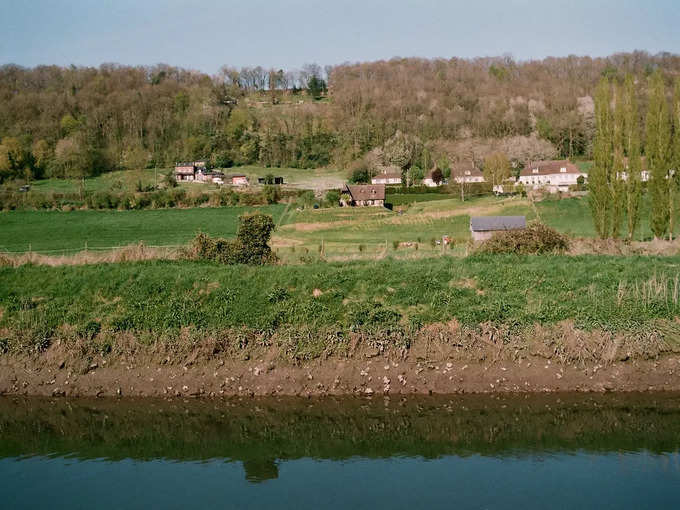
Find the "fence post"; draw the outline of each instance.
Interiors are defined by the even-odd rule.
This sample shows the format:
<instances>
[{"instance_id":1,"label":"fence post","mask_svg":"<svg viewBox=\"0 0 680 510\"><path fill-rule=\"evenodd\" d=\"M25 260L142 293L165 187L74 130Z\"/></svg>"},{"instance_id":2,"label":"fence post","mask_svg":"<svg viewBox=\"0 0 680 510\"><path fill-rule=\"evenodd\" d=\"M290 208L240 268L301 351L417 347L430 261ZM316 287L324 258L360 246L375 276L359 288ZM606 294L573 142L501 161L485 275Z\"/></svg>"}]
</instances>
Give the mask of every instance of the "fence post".
<instances>
[{"instance_id":1,"label":"fence post","mask_svg":"<svg viewBox=\"0 0 680 510\"><path fill-rule=\"evenodd\" d=\"M84 248L85 255L87 255L87 250L88 248L87 241L85 241Z\"/></svg>"}]
</instances>

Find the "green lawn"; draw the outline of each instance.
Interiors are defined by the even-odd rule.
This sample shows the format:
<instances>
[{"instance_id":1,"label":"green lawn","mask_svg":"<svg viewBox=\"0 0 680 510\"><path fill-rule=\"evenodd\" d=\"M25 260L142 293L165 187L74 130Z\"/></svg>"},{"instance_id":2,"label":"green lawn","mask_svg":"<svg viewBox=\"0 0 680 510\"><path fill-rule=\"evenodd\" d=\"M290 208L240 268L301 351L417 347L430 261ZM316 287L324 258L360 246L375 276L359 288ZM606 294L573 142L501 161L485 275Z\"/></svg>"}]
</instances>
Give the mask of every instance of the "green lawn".
<instances>
[{"instance_id":1,"label":"green lawn","mask_svg":"<svg viewBox=\"0 0 680 510\"><path fill-rule=\"evenodd\" d=\"M402 194L396 193L394 194L390 194L386 196L386 202L396 206L404 205L419 202L424 202L451 199L452 195L443 193L438 193Z\"/></svg>"},{"instance_id":2,"label":"green lawn","mask_svg":"<svg viewBox=\"0 0 680 510\"><path fill-rule=\"evenodd\" d=\"M143 186L152 186L156 181L160 184L171 169L159 169L155 172L154 169L145 169L141 170L128 170L109 172L96 177L87 178L81 181L80 179L45 179L31 182L31 191L69 193L78 193L83 185L83 191L135 191L137 185L140 180Z\"/></svg>"},{"instance_id":3,"label":"green lawn","mask_svg":"<svg viewBox=\"0 0 680 510\"><path fill-rule=\"evenodd\" d=\"M177 209L143 210L137 211L17 211L0 213L0 250L13 251L26 251L30 248L35 251L82 249L87 241L88 248L111 247L141 242L152 245L173 245L187 243L199 230L215 236L232 237L236 233L239 215L246 211L259 210L273 215L277 222L286 207L281 204L272 206Z\"/></svg>"}]
</instances>

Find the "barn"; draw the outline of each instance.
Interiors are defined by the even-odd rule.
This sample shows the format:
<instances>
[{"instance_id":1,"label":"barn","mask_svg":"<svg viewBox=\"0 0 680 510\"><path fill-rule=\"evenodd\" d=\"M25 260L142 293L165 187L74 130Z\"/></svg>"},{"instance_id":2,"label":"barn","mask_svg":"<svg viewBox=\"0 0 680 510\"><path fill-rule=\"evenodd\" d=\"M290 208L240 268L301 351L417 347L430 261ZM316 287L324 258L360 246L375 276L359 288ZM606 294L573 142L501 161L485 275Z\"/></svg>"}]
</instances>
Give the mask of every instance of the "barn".
<instances>
[{"instance_id":1,"label":"barn","mask_svg":"<svg viewBox=\"0 0 680 510\"><path fill-rule=\"evenodd\" d=\"M479 217L470 217L470 230L473 241L482 241L490 238L494 233L503 231L525 229L526 227L526 220L525 216L481 216Z\"/></svg>"}]
</instances>

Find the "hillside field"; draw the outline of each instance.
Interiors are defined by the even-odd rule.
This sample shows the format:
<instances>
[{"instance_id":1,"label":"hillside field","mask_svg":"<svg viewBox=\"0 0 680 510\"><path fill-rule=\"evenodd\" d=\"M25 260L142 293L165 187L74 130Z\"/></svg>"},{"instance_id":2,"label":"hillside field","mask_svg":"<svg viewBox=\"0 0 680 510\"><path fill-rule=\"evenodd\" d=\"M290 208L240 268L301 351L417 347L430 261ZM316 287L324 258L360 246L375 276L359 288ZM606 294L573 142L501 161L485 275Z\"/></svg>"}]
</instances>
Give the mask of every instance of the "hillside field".
<instances>
[{"instance_id":1,"label":"hillside field","mask_svg":"<svg viewBox=\"0 0 680 510\"><path fill-rule=\"evenodd\" d=\"M36 180L31 182L31 192L79 193L81 189L85 192L110 191L136 191L139 182L145 187L164 183L166 175L174 170L171 168L160 168L156 169L124 170L105 173L98 176L82 179L65 179L57 178ZM320 191L331 189L338 189L346 182L346 171L333 168L303 169L293 168L270 168L253 165L216 169L226 174L235 173L242 173L247 175L252 186L258 184L257 177L264 177L270 174L283 177L285 186L300 189L310 189ZM181 183L180 185L189 189L199 188L204 189L209 188L214 189L215 185L200 183Z\"/></svg>"}]
</instances>

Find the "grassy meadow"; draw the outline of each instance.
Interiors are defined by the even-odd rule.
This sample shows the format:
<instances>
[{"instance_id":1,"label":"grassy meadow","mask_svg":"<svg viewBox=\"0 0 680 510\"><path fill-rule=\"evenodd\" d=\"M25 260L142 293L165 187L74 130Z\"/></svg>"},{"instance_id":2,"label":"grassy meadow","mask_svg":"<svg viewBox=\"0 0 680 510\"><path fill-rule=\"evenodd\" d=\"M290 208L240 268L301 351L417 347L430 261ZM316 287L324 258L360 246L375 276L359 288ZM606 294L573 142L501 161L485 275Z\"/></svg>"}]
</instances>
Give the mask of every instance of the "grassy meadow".
<instances>
[{"instance_id":1,"label":"grassy meadow","mask_svg":"<svg viewBox=\"0 0 680 510\"><path fill-rule=\"evenodd\" d=\"M248 211L259 210L272 215L278 222L286 206L281 203L273 206L146 210L130 211L93 211L89 210L65 212L57 211L17 211L0 213L0 251L26 251L30 249L36 251L81 250L87 242L88 248L114 247L141 242L151 245L172 245L183 244L190 240L199 230L214 236L234 237L238 226L238 216Z\"/></svg>"},{"instance_id":2,"label":"grassy meadow","mask_svg":"<svg viewBox=\"0 0 680 510\"><path fill-rule=\"evenodd\" d=\"M44 342L65 327L77 332L108 331L153 332L153 341L161 335L177 336L184 327L206 332L237 328L273 333L291 327L312 333L328 327L334 332L334 342L344 342L344 332L355 330L404 332L430 323L454 320L471 327L487 322L520 329L572 320L577 328L640 332L657 326L656 320L671 321L680 314L679 295L680 257L534 256L486 256L460 258L438 257L427 261L384 260L265 267L221 266L203 262L171 261L138 262L109 265L0 267L0 309L0 330L19 332L32 342ZM313 349L304 342L319 342L327 346L328 338L316 333L303 338L297 348ZM680 331L675 331L668 338L678 340Z\"/></svg>"},{"instance_id":3,"label":"grassy meadow","mask_svg":"<svg viewBox=\"0 0 680 510\"><path fill-rule=\"evenodd\" d=\"M140 242L153 245L173 245L186 243L199 230L214 236L233 237L236 231L238 216L245 211L256 209L272 214L278 226L271 243L283 261L288 262L317 256L322 252L327 259L362 258L391 255L419 257L439 254L443 249L433 241L447 235L454 239L452 254L464 254L469 238L469 217L475 215L525 215L528 220L538 219L560 231L576 237L595 237L587 198L551 199L533 203L524 198L487 196L471 198L465 201L442 194L427 194L428 200L409 203L395 207L393 211L383 208L346 208L298 209L293 205L279 204L271 206L144 210L138 211L16 211L0 213L0 251L23 251L80 250L87 241L88 248L112 247ZM648 222L642 221L637 238L642 240L651 238ZM643 216L648 207L643 203Z\"/></svg>"}]
</instances>

